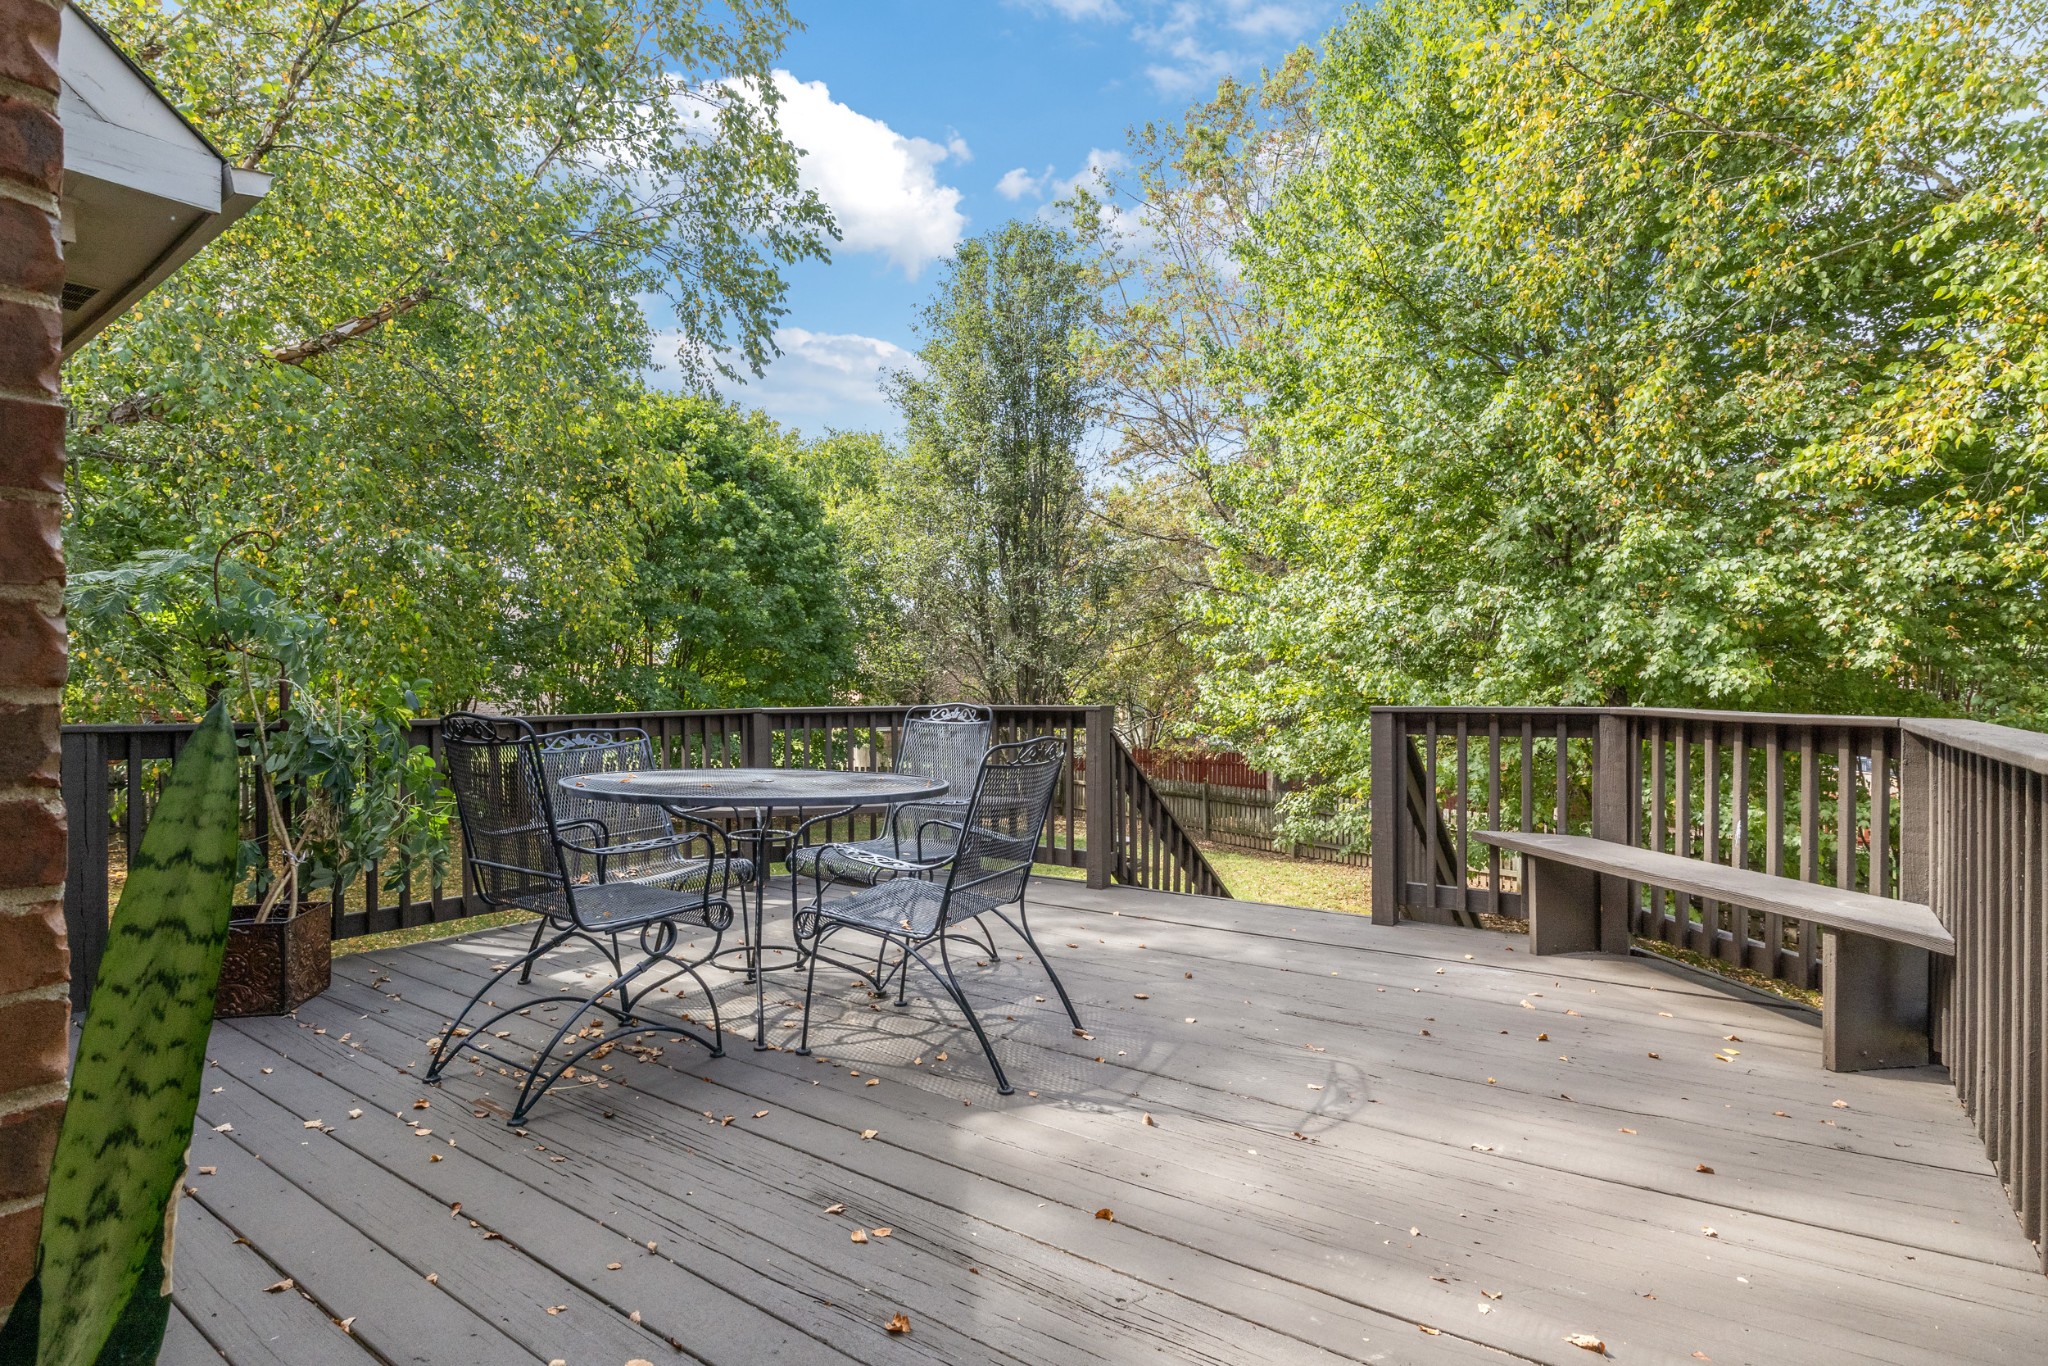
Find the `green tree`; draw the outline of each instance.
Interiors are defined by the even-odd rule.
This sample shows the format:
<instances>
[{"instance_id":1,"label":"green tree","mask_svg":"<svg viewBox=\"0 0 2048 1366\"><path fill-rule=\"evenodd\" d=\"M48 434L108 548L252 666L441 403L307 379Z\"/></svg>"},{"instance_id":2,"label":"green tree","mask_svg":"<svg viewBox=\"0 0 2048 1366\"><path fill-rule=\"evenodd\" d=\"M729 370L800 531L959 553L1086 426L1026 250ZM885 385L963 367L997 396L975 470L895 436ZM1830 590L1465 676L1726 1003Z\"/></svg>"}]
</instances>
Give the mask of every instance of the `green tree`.
<instances>
[{"instance_id":1,"label":"green tree","mask_svg":"<svg viewBox=\"0 0 2048 1366\"><path fill-rule=\"evenodd\" d=\"M1088 323L1088 301L1072 240L1042 225L1015 222L961 246L921 317L920 369L892 375L889 394L905 417L907 452L888 473L878 511L898 527L894 582L905 603L901 624L930 660L928 675L938 686L1009 704L1068 701L1105 639L1103 537L1091 521L1080 456L1091 409L1089 386L1076 356L1076 339Z\"/></svg>"},{"instance_id":2,"label":"green tree","mask_svg":"<svg viewBox=\"0 0 2048 1366\"><path fill-rule=\"evenodd\" d=\"M1221 472L1246 455L1263 398L1254 369L1231 361L1245 347L1284 343L1267 299L1251 286L1236 258L1281 189L1317 156L1318 126L1311 114L1313 53L1300 48L1253 86L1227 78L1178 122L1146 123L1128 134L1129 161L1078 187L1069 203L1095 308L1091 327L1080 337L1079 354L1094 397L1093 421L1107 440L1104 486L1096 509L1116 548L1110 612L1120 628L1091 678L1091 695L1118 703L1128 736L1151 745L1200 726L1194 707L1202 666L1198 606L1215 546L1209 524L1232 515L1218 493Z\"/></svg>"},{"instance_id":3,"label":"green tree","mask_svg":"<svg viewBox=\"0 0 2048 1366\"><path fill-rule=\"evenodd\" d=\"M1323 155L1291 179L1242 258L1277 319L1275 340L1238 353L1267 400L1254 457L1231 466L1220 529L1209 706L1281 772L1363 786L1366 708L1372 701L1625 702L1824 710L2040 712L2043 447L2044 150L2042 5L1875 0L1529 4L1401 0L1354 16L1329 38L1317 78Z\"/></svg>"},{"instance_id":4,"label":"green tree","mask_svg":"<svg viewBox=\"0 0 2048 1366\"><path fill-rule=\"evenodd\" d=\"M830 701L841 692L854 668L854 641L836 535L792 450L798 442L759 414L747 415L714 400L653 396L643 400L628 426L637 447L605 505L625 523L623 584L609 613L560 613L546 592L534 592L530 608L509 614L502 658L520 661L500 682L504 698L541 709L565 711L812 704Z\"/></svg>"},{"instance_id":5,"label":"green tree","mask_svg":"<svg viewBox=\"0 0 2048 1366\"><path fill-rule=\"evenodd\" d=\"M780 264L822 253L830 221L796 179L796 155L777 129L771 65L790 21L780 1L570 0L565 4L384 0L105 0L91 9L234 163L276 176L263 205L71 361L66 381L74 411L69 549L77 567L107 569L152 549L210 549L246 527L275 533L264 567L290 598L331 620L337 654L366 674L428 678L430 709L487 696L508 662L495 651L507 613L541 595L556 619L603 618L629 578L624 518L587 514L608 487L656 340L641 302L652 297L674 314L684 376L762 363L781 304ZM120 715L150 701L147 682L109 670L89 639L79 641L75 715Z\"/></svg>"}]
</instances>

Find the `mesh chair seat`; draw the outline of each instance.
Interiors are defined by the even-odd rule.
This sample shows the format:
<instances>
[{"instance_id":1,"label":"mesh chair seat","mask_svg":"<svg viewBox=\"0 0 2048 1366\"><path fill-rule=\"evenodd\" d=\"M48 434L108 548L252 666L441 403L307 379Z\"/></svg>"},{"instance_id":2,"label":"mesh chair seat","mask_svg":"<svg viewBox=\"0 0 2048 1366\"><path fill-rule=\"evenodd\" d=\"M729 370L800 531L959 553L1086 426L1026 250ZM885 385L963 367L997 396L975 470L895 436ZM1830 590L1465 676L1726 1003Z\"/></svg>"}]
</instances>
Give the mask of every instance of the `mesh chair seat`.
<instances>
[{"instance_id":1,"label":"mesh chair seat","mask_svg":"<svg viewBox=\"0 0 2048 1366\"><path fill-rule=\"evenodd\" d=\"M575 894L577 916L588 928L600 932L614 932L653 922L683 918L702 921L710 928L715 917L707 912L701 895L702 873L695 889L678 889L642 882L616 882L578 887Z\"/></svg>"},{"instance_id":2,"label":"mesh chair seat","mask_svg":"<svg viewBox=\"0 0 2048 1366\"><path fill-rule=\"evenodd\" d=\"M935 861L951 858L957 846L951 837L942 841L934 838L935 832L927 832L921 846L915 840L901 844L892 836L826 845L801 847L791 852L790 867L799 875L819 874L834 881L873 884L891 877L915 872ZM921 863L916 855L924 854Z\"/></svg>"},{"instance_id":3,"label":"mesh chair seat","mask_svg":"<svg viewBox=\"0 0 2048 1366\"><path fill-rule=\"evenodd\" d=\"M821 906L818 912L821 920L923 939L937 931L942 908L952 924L995 910L999 903L970 889L954 889L949 897L943 887L923 880L906 878L885 882Z\"/></svg>"}]
</instances>

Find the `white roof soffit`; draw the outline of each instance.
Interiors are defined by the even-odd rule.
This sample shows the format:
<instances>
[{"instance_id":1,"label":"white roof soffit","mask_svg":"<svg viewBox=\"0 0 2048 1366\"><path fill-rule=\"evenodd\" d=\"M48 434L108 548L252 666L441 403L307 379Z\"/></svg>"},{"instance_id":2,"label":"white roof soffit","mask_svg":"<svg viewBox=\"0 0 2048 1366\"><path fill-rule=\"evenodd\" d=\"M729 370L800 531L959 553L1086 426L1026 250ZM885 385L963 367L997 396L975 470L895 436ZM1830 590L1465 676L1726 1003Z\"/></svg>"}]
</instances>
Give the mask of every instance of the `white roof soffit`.
<instances>
[{"instance_id":1,"label":"white roof soffit","mask_svg":"<svg viewBox=\"0 0 2048 1366\"><path fill-rule=\"evenodd\" d=\"M59 115L64 135L65 173L61 210L66 263L62 354L66 357L157 285L261 199L271 183L268 174L235 168L196 130L98 26L69 3L62 16Z\"/></svg>"}]
</instances>

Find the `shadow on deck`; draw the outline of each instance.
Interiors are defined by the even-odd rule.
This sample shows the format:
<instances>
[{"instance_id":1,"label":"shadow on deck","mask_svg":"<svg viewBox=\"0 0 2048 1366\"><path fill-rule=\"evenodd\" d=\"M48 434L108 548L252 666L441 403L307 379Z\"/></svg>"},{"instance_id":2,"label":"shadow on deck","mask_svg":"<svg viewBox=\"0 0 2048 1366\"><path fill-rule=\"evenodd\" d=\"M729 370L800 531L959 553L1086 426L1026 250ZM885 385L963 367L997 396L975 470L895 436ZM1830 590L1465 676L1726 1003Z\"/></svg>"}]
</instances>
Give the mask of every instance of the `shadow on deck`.
<instances>
[{"instance_id":1,"label":"shadow on deck","mask_svg":"<svg viewBox=\"0 0 2048 1366\"><path fill-rule=\"evenodd\" d=\"M1942 1072L1823 1073L1812 1015L1733 996L1650 960L1530 957L1515 937L1420 926L1378 930L1362 917L1036 880L1034 918L1094 1037L1074 1037L1035 964L1006 957L974 978L1019 1093L998 1097L970 1034L927 998L901 1012L822 972L815 1058L749 1047L751 994L728 980L726 1058L660 1038L658 1059L614 1053L589 1085L560 1088L518 1135L476 1104L503 1079L462 1068L439 1090L418 1081L440 1022L518 936L508 931L338 960L334 988L297 1016L217 1025L176 1247L177 1308L165 1362L319 1363L928 1362L1588 1362L1569 1335L1591 1334L1617 1362L2040 1362L2048 1285ZM770 1038L793 1042L796 992L771 979Z\"/></svg>"}]
</instances>

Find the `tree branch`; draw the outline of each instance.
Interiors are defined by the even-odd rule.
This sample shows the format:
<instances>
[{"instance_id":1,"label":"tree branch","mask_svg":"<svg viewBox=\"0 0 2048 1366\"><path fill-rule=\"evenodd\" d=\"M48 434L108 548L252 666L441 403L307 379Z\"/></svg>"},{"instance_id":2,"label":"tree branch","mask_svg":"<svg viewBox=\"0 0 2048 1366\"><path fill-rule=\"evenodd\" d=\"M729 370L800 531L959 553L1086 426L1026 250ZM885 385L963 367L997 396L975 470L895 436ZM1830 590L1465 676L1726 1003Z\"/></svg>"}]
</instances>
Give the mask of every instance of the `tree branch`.
<instances>
[{"instance_id":1,"label":"tree branch","mask_svg":"<svg viewBox=\"0 0 2048 1366\"><path fill-rule=\"evenodd\" d=\"M273 361L295 366L332 352L349 342L412 310L433 297L432 284L422 284L368 312L315 335L268 352Z\"/></svg>"}]
</instances>

